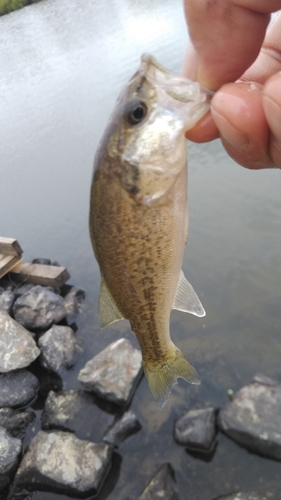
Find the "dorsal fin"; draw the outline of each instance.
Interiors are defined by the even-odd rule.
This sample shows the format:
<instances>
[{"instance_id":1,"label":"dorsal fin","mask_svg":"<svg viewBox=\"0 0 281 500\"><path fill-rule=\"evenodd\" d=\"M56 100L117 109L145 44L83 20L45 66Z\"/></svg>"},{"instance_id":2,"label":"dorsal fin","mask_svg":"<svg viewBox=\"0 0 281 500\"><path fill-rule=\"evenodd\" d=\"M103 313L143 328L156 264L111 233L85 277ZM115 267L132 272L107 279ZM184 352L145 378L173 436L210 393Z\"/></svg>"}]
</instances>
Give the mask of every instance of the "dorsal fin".
<instances>
[{"instance_id":1,"label":"dorsal fin","mask_svg":"<svg viewBox=\"0 0 281 500\"><path fill-rule=\"evenodd\" d=\"M117 321L123 319L123 317L116 304L109 291L104 279L102 277L101 282L99 300L99 315L101 326L102 327L108 326L112 323Z\"/></svg>"},{"instance_id":2,"label":"dorsal fin","mask_svg":"<svg viewBox=\"0 0 281 500\"><path fill-rule=\"evenodd\" d=\"M193 314L199 317L203 317L206 314L204 309L199 298L191 285L187 280L182 270L181 269L180 276L178 286L176 294L174 301L173 308L174 309Z\"/></svg>"}]
</instances>

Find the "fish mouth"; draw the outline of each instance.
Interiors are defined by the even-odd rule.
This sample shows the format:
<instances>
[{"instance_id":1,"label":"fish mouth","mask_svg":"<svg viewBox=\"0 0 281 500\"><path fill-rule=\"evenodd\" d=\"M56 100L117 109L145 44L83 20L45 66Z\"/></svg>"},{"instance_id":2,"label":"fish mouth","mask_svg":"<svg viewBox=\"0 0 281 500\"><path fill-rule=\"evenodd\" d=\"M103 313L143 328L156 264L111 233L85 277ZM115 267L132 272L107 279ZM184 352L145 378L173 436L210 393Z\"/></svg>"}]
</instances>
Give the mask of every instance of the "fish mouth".
<instances>
[{"instance_id":1,"label":"fish mouth","mask_svg":"<svg viewBox=\"0 0 281 500\"><path fill-rule=\"evenodd\" d=\"M204 88L197 82L192 81L180 75L175 74L164 67L149 53L144 53L141 57L141 64L138 73L152 83L159 95L159 102L165 100L165 105L177 110L177 114L182 118L185 130L192 128L198 120L204 116L209 111L211 99L214 94L214 92ZM162 96L164 92L165 97Z\"/></svg>"}]
</instances>

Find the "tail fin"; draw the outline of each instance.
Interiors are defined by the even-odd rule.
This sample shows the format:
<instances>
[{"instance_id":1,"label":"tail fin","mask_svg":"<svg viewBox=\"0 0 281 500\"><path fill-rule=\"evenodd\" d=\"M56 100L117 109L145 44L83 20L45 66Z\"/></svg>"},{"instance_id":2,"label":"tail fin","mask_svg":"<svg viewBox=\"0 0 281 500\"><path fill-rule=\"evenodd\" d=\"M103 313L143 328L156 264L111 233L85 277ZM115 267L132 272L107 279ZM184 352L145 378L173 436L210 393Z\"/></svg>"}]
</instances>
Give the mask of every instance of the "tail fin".
<instances>
[{"instance_id":1,"label":"tail fin","mask_svg":"<svg viewBox=\"0 0 281 500\"><path fill-rule=\"evenodd\" d=\"M155 364L143 363L143 366L150 390L155 400L158 407L163 408L166 403L172 388L176 384L179 377L192 384L200 384L200 378L196 370L187 360L181 351L174 346L174 351L169 358L159 362L159 364Z\"/></svg>"}]
</instances>

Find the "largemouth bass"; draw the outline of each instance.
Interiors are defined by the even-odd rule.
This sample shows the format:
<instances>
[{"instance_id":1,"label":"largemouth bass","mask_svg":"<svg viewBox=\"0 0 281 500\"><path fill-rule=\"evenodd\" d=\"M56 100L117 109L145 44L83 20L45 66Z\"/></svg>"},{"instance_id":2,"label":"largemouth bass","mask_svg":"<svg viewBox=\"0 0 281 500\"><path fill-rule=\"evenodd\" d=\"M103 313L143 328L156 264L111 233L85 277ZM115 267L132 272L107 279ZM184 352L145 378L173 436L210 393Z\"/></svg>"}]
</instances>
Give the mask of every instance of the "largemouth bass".
<instances>
[{"instance_id":1,"label":"largemouth bass","mask_svg":"<svg viewBox=\"0 0 281 500\"><path fill-rule=\"evenodd\" d=\"M193 384L200 384L198 373L171 340L169 326L171 309L176 309L194 314L200 317L206 315L202 304L181 270L184 250L187 238L188 221L187 204L187 154L185 131L193 126L209 109L210 94L195 83L164 69L152 56L145 53L142 57L140 67L121 94L97 151L91 193L90 220L90 234L95 255L100 267L101 281L99 304L99 314L102 327L124 318L129 320L132 331L136 334L142 353L144 371L152 394L158 406L164 407L172 387L180 377Z\"/></svg>"}]
</instances>

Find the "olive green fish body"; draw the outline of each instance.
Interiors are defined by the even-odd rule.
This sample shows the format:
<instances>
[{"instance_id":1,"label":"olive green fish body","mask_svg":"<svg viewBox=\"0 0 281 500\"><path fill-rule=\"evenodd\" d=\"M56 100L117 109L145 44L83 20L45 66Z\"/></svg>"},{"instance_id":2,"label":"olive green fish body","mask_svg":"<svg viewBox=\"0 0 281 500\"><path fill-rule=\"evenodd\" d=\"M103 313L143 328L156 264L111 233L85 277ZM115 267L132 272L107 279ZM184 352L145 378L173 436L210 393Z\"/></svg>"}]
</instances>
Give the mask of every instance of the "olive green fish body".
<instances>
[{"instance_id":1,"label":"olive green fish body","mask_svg":"<svg viewBox=\"0 0 281 500\"><path fill-rule=\"evenodd\" d=\"M97 152L91 194L90 221L90 233L95 255L100 267L101 283L99 310L101 325L105 326L123 318L128 319L141 347L144 370L152 393L160 408L164 405L172 388L179 376L192 383L199 383L199 375L171 340L169 328L170 313L173 308L203 316L205 312L197 296L181 271L182 260L187 237L187 154L184 133L208 108L206 94L195 84L166 71L150 56L144 55L140 68L121 95Z\"/></svg>"}]
</instances>

